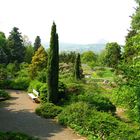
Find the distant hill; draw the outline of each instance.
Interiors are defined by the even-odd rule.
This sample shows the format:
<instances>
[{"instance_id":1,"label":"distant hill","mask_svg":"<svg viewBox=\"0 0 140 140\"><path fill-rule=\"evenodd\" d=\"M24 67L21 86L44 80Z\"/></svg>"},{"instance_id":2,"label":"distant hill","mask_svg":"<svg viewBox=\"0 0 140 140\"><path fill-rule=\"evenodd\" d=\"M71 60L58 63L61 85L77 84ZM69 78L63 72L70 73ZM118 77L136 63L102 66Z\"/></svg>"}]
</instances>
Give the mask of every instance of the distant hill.
<instances>
[{"instance_id":1,"label":"distant hill","mask_svg":"<svg viewBox=\"0 0 140 140\"><path fill-rule=\"evenodd\" d=\"M87 51L94 51L95 53L99 53L103 50L105 49L105 44L85 44L87 45L83 44L85 45L81 44L73 44L65 43L61 43L60 42L59 47L60 52L65 52L63 51L67 52L74 51L82 53L82 52ZM47 49L49 46L49 44L47 44L46 47Z\"/></svg>"}]
</instances>

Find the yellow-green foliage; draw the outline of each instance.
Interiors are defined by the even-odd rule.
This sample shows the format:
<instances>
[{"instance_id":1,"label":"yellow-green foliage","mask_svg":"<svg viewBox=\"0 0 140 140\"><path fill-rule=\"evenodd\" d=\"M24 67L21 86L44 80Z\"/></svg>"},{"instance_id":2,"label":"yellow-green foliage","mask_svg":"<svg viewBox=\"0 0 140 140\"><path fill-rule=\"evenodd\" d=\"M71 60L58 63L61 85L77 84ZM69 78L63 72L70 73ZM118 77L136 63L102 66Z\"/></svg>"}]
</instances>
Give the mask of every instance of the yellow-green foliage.
<instances>
[{"instance_id":1,"label":"yellow-green foliage","mask_svg":"<svg viewBox=\"0 0 140 140\"><path fill-rule=\"evenodd\" d=\"M30 76L33 80L34 78L37 74L37 72L41 70L46 67L47 67L47 53L43 47L40 47L35 53L35 54L32 58L32 62L30 66L29 67Z\"/></svg>"}]
</instances>

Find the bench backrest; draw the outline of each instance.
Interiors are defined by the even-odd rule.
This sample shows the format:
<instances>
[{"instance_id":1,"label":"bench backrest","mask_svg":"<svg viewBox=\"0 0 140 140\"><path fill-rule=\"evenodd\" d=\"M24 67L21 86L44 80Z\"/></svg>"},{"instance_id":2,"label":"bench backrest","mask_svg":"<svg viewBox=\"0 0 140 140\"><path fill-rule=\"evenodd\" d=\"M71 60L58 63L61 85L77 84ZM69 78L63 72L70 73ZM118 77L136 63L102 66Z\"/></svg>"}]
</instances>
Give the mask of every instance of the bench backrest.
<instances>
[{"instance_id":1,"label":"bench backrest","mask_svg":"<svg viewBox=\"0 0 140 140\"><path fill-rule=\"evenodd\" d=\"M33 93L37 96L39 96L39 92L34 89L33 88Z\"/></svg>"}]
</instances>

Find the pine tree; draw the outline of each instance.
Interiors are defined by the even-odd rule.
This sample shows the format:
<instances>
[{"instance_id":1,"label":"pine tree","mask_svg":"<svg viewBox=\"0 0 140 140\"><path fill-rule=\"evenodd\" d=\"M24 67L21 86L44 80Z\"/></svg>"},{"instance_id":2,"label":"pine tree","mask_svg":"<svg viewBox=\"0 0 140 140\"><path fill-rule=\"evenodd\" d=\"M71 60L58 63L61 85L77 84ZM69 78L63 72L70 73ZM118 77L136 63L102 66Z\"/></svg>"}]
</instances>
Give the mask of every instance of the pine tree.
<instances>
[{"instance_id":1,"label":"pine tree","mask_svg":"<svg viewBox=\"0 0 140 140\"><path fill-rule=\"evenodd\" d=\"M41 40L39 36L37 36L34 43L34 51L37 51L40 46L41 48Z\"/></svg>"},{"instance_id":2,"label":"pine tree","mask_svg":"<svg viewBox=\"0 0 140 140\"><path fill-rule=\"evenodd\" d=\"M56 27L55 23L53 23L51 31L50 46L48 61L48 101L56 104L58 103L58 82L59 66L59 50L58 35L56 31Z\"/></svg>"},{"instance_id":3,"label":"pine tree","mask_svg":"<svg viewBox=\"0 0 140 140\"><path fill-rule=\"evenodd\" d=\"M14 27L12 31L11 30L10 35L8 39L8 46L10 49L10 61L12 62L17 61L19 63L23 62L25 53L25 47L23 46L23 42L22 37L20 32L19 34L18 28Z\"/></svg>"},{"instance_id":4,"label":"pine tree","mask_svg":"<svg viewBox=\"0 0 140 140\"><path fill-rule=\"evenodd\" d=\"M82 72L81 63L80 54L78 53L75 60L74 71L74 76L76 80L81 80L82 78Z\"/></svg>"}]
</instances>

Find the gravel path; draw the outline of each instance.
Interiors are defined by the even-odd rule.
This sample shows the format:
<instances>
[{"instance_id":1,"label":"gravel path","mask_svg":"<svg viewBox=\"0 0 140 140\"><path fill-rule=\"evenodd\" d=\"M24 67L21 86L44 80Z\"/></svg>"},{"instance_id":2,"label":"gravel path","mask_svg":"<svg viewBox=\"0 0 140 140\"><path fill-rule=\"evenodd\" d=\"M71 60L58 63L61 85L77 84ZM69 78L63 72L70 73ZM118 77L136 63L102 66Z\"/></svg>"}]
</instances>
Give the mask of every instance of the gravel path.
<instances>
[{"instance_id":1,"label":"gravel path","mask_svg":"<svg viewBox=\"0 0 140 140\"><path fill-rule=\"evenodd\" d=\"M50 119L45 119L38 116L34 113L35 109L38 105L38 104L32 102L31 100L25 92L9 90L8 92L9 92L12 98L9 100L2 102L0 102L0 131L10 131L23 132L27 134L31 135L35 137L39 137L42 140L84 140L86 139L82 138L76 134L70 129L69 128L65 128L58 124L54 121Z\"/></svg>"}]
</instances>

